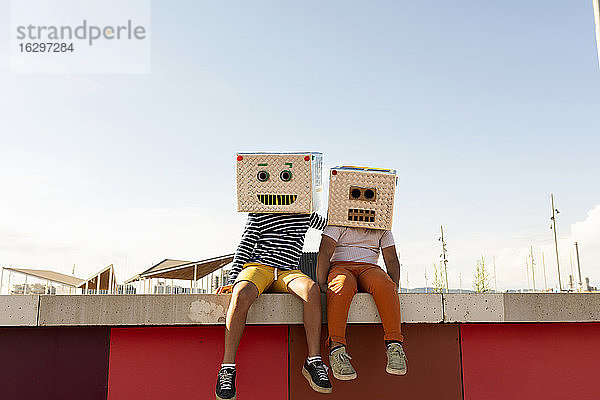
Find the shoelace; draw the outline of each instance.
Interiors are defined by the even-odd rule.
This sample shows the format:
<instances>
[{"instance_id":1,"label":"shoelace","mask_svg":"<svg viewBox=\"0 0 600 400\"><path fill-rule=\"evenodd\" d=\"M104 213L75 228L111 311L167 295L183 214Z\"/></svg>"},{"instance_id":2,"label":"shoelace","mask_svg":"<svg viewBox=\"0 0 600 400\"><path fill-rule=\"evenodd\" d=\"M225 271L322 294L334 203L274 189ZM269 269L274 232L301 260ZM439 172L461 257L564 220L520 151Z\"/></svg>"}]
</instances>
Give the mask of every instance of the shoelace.
<instances>
[{"instance_id":1,"label":"shoelace","mask_svg":"<svg viewBox=\"0 0 600 400\"><path fill-rule=\"evenodd\" d=\"M352 357L350 355L345 352L342 352L338 353L338 357L342 360L340 361L348 361L352 359Z\"/></svg>"},{"instance_id":2,"label":"shoelace","mask_svg":"<svg viewBox=\"0 0 600 400\"><path fill-rule=\"evenodd\" d=\"M329 379L328 376L328 367L321 361L315 361L311 363L315 365L315 366L316 371L318 379L323 381Z\"/></svg>"},{"instance_id":3,"label":"shoelace","mask_svg":"<svg viewBox=\"0 0 600 400\"><path fill-rule=\"evenodd\" d=\"M401 356L405 357L404 352L402 347L397 345L390 345L388 349L389 349L390 352L396 353L400 356Z\"/></svg>"},{"instance_id":4,"label":"shoelace","mask_svg":"<svg viewBox=\"0 0 600 400\"><path fill-rule=\"evenodd\" d=\"M226 369L222 369L219 373L219 380L221 384L221 389L224 390L231 390L233 385L233 373L228 372Z\"/></svg>"}]
</instances>

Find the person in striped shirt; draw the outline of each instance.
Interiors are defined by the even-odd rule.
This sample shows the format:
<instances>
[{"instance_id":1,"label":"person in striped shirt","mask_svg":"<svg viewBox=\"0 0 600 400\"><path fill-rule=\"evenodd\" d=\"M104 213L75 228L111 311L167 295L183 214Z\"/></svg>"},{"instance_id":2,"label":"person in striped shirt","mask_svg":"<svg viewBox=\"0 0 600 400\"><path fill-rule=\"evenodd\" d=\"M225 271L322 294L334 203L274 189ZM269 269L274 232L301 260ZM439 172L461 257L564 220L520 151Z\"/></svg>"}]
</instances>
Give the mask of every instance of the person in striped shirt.
<instances>
[{"instance_id":1,"label":"person in striped shirt","mask_svg":"<svg viewBox=\"0 0 600 400\"><path fill-rule=\"evenodd\" d=\"M227 313L226 322L225 347L222 366L219 377L228 389L233 385L230 378L235 372L235 356L245 326L248 309L263 291L294 294L303 301L304 323L308 347L308 357L303 367L302 372L312 388L319 393L330 393L332 389L325 366L320 356L321 313L320 292L318 285L309 277L298 269L306 232L310 228L322 230L326 227L326 220L318 214L267 214L250 213L241 241L235 254L232 268L228 277L228 283L232 289L232 296ZM220 390L225 393L220 396L217 386L217 400L235 399L235 388L231 398L231 391ZM227 292L227 288L220 291Z\"/></svg>"}]
</instances>

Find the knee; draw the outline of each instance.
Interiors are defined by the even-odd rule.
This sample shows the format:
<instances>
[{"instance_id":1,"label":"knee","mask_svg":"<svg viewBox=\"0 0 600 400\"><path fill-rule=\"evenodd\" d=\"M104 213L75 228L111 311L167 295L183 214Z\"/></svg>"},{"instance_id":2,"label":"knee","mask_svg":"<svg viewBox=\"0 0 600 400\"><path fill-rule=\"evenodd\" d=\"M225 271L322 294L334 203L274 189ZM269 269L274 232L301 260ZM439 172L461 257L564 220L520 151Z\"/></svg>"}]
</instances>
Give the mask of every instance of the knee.
<instances>
[{"instance_id":1,"label":"knee","mask_svg":"<svg viewBox=\"0 0 600 400\"><path fill-rule=\"evenodd\" d=\"M315 282L311 282L307 288L307 301L310 302L318 302L320 303L321 298L321 294L320 290L318 286Z\"/></svg>"},{"instance_id":2,"label":"knee","mask_svg":"<svg viewBox=\"0 0 600 400\"><path fill-rule=\"evenodd\" d=\"M381 293L397 294L397 287L395 283L389 278L385 279L382 279L375 282L374 283L368 291L372 294L376 291L383 292Z\"/></svg>"},{"instance_id":3,"label":"knee","mask_svg":"<svg viewBox=\"0 0 600 400\"><path fill-rule=\"evenodd\" d=\"M329 290L337 295L344 296L352 296L357 293L357 286L351 282L346 281L344 282L337 282L333 284L328 287Z\"/></svg>"},{"instance_id":4,"label":"knee","mask_svg":"<svg viewBox=\"0 0 600 400\"><path fill-rule=\"evenodd\" d=\"M396 285L391 278L389 278L385 280L386 281L382 283L382 286L391 290L396 290Z\"/></svg>"},{"instance_id":5,"label":"knee","mask_svg":"<svg viewBox=\"0 0 600 400\"><path fill-rule=\"evenodd\" d=\"M256 290L249 285L247 285L234 292L232 298L232 303L236 308L247 309L251 306L256 297Z\"/></svg>"}]
</instances>

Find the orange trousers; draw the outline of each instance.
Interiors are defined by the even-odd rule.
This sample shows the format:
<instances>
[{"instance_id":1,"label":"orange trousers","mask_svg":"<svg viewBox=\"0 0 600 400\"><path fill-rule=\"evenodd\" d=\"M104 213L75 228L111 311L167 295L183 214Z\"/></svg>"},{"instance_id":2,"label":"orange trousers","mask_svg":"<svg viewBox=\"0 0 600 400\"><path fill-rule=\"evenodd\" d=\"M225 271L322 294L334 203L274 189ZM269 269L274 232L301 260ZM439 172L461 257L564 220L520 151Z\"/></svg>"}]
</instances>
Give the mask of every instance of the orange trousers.
<instances>
[{"instance_id":1,"label":"orange trousers","mask_svg":"<svg viewBox=\"0 0 600 400\"><path fill-rule=\"evenodd\" d=\"M369 264L337 264L331 267L328 276L327 302L328 336L328 345L333 341L346 345L345 334L349 309L352 299L359 289L372 295L375 301L384 328L384 340L403 340L401 329L400 306L396 285L385 271L377 266Z\"/></svg>"}]
</instances>

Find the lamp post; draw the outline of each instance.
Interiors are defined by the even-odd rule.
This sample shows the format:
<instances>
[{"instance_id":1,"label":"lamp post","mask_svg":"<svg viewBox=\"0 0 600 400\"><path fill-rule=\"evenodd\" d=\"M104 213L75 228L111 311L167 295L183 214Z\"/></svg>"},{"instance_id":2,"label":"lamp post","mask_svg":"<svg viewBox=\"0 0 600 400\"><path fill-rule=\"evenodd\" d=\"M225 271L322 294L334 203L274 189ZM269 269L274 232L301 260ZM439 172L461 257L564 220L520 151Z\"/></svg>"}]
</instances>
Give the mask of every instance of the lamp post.
<instances>
[{"instance_id":1,"label":"lamp post","mask_svg":"<svg viewBox=\"0 0 600 400\"><path fill-rule=\"evenodd\" d=\"M535 264L533 251L533 247L531 245L530 250L531 263L532 273L533 289L534 293L536 291L535 278Z\"/></svg>"},{"instance_id":2,"label":"lamp post","mask_svg":"<svg viewBox=\"0 0 600 400\"><path fill-rule=\"evenodd\" d=\"M547 283L546 272L545 261L544 252L542 252L542 262L543 266L544 282L544 288L546 292L548 290Z\"/></svg>"},{"instance_id":3,"label":"lamp post","mask_svg":"<svg viewBox=\"0 0 600 400\"><path fill-rule=\"evenodd\" d=\"M578 246L578 242L575 242L576 256L578 271L579 283L578 281L580 291L583 291L583 285L581 273L580 264L579 251Z\"/></svg>"},{"instance_id":4,"label":"lamp post","mask_svg":"<svg viewBox=\"0 0 600 400\"><path fill-rule=\"evenodd\" d=\"M441 237L438 239L441 241L442 247L442 252L441 257L443 265L445 275L446 287L446 293L449 293L449 288L447 272L447 261L448 263L447 256L446 243L444 239L444 235L443 226L441 226Z\"/></svg>"},{"instance_id":5,"label":"lamp post","mask_svg":"<svg viewBox=\"0 0 600 400\"><path fill-rule=\"evenodd\" d=\"M551 228L553 230L555 247L557 266L558 275L559 291L562 292L562 288L560 270L559 254L558 249L557 240L556 219L556 215L560 212L555 208L554 203L554 198L552 193L551 195L551 199L552 215L551 219L552 223Z\"/></svg>"}]
</instances>

